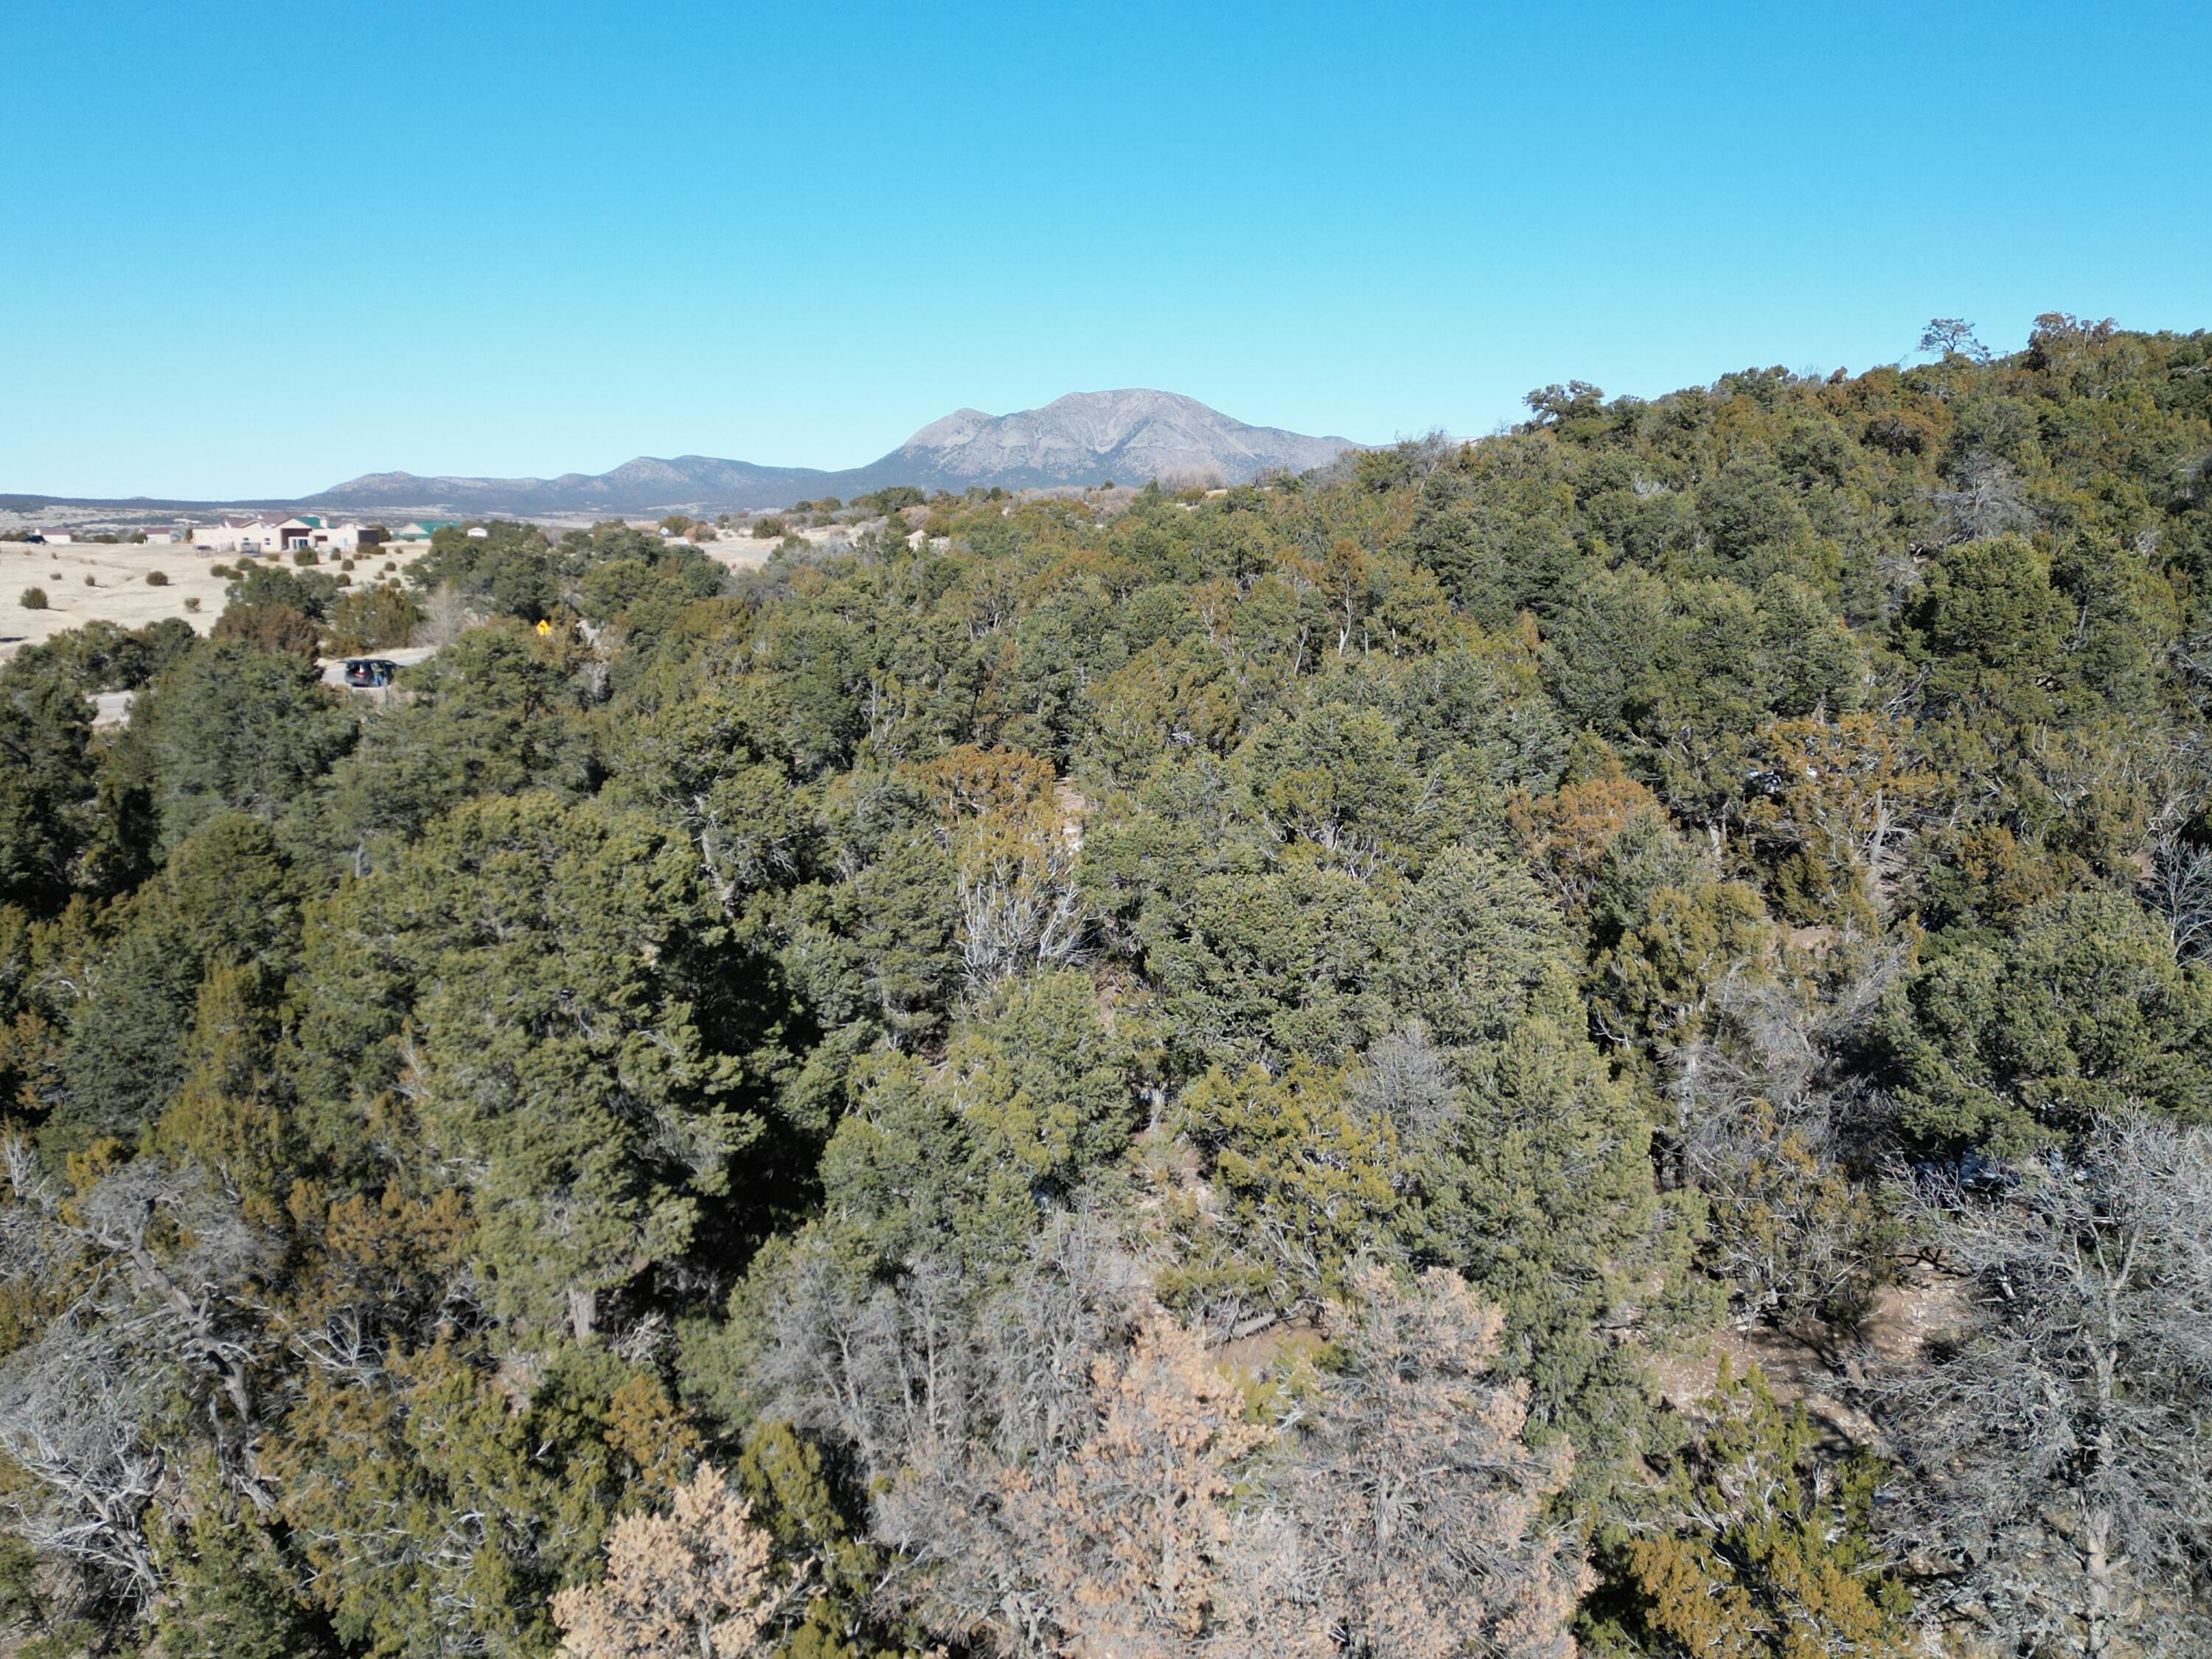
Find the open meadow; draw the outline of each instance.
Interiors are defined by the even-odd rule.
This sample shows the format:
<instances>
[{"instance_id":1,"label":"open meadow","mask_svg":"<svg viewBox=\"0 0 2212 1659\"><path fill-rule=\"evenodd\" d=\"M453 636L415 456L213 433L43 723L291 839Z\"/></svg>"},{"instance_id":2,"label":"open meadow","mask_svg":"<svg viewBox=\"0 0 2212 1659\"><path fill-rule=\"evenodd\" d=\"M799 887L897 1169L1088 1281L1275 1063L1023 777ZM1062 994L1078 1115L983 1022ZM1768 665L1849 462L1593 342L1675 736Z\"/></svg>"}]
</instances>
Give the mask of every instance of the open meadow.
<instances>
[{"instance_id":1,"label":"open meadow","mask_svg":"<svg viewBox=\"0 0 2212 1659\"><path fill-rule=\"evenodd\" d=\"M100 620L134 629L173 616L205 635L224 608L228 575L214 574L241 563L240 556L180 544L74 543L43 546L18 540L0 540L0 661L27 644L40 643L64 631ZM350 572L333 560L319 566L351 585L404 579L426 550L389 544L357 557ZM766 560L774 544L762 540L725 538L707 544L703 550L731 569L756 567ZM33 588L46 594L45 608L26 606L23 598Z\"/></svg>"},{"instance_id":2,"label":"open meadow","mask_svg":"<svg viewBox=\"0 0 2212 1659\"><path fill-rule=\"evenodd\" d=\"M172 617L183 619L202 634L208 633L223 608L228 576L213 573L239 562L236 556L179 544L75 543L51 545L0 540L0 659L25 644L41 642L64 631L99 620L134 629ZM420 552L386 547L358 560L352 572L325 565L355 583L376 580L380 574L403 575ZM33 588L47 596L45 608L26 606L23 598Z\"/></svg>"}]
</instances>

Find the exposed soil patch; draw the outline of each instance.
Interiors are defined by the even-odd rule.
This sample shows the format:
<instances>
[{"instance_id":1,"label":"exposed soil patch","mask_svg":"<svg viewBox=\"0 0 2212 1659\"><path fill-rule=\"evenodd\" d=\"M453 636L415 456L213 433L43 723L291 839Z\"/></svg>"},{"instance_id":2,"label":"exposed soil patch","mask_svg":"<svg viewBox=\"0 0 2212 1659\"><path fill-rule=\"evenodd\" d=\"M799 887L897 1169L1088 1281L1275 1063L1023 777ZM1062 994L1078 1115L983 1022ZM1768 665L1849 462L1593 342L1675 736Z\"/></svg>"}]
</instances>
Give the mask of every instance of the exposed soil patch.
<instances>
[{"instance_id":1,"label":"exposed soil patch","mask_svg":"<svg viewBox=\"0 0 2212 1659\"><path fill-rule=\"evenodd\" d=\"M1879 1447L1881 1432L1863 1406L1867 1385L1916 1364L1929 1342L1960 1329L1966 1320L1969 1286L1960 1279L1917 1268L1881 1291L1871 1315L1855 1334L1813 1325L1789 1330L1765 1326L1721 1330L1696 1352L1657 1358L1651 1367L1662 1397L1672 1409L1686 1410L1717 1391L1723 1358L1738 1375L1756 1365L1780 1401L1800 1406L1838 1443Z\"/></svg>"}]
</instances>

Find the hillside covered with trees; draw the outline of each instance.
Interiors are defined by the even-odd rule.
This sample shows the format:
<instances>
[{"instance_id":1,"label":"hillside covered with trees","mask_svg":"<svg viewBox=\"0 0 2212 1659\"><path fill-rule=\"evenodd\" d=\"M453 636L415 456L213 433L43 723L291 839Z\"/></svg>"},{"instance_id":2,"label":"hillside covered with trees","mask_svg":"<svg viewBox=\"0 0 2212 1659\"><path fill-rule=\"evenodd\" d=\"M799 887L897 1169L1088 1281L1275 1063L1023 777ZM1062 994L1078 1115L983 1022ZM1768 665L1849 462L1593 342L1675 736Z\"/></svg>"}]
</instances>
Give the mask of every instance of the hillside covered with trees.
<instances>
[{"instance_id":1,"label":"hillside covered with trees","mask_svg":"<svg viewBox=\"0 0 2212 1659\"><path fill-rule=\"evenodd\" d=\"M414 593L253 569L216 630L68 635L0 668L0 1648L26 1655L1002 1656L2147 1656L2212 1650L2212 342L2050 317L2009 356L1939 323L1916 366L1820 378L1754 369L1649 401L1548 386L1510 434L1358 453L1323 475L1118 502L935 497L830 554L793 539L754 574L640 531L441 532ZM392 643L428 611L451 638L382 701L322 688L313 651ZM1826 1369L1821 1401L1746 1358L1790 1352ZM137 687L129 725L95 732L87 692Z\"/></svg>"}]
</instances>

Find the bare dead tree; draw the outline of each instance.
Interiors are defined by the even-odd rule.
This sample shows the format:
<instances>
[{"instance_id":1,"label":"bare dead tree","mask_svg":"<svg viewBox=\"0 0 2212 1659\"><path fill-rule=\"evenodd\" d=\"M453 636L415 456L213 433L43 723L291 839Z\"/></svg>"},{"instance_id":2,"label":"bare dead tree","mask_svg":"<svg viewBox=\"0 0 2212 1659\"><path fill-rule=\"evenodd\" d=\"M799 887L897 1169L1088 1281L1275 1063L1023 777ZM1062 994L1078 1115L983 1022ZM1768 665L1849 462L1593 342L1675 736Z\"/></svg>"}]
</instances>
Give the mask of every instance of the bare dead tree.
<instances>
[{"instance_id":1,"label":"bare dead tree","mask_svg":"<svg viewBox=\"0 0 2212 1659\"><path fill-rule=\"evenodd\" d=\"M410 635L410 644L418 647L439 647L449 643L479 620L453 583L447 581L429 595L423 607L423 616Z\"/></svg>"},{"instance_id":2,"label":"bare dead tree","mask_svg":"<svg viewBox=\"0 0 2212 1659\"><path fill-rule=\"evenodd\" d=\"M1741 1317L1786 1322L1803 1313L1832 1316L1856 1307L1873 1283L1872 1212L1844 1170L1863 1152L1868 1094L1846 1058L1902 963L1899 948L1851 940L1847 967L1817 992L1780 980L1732 977L1720 985L1705 1035L1666 1055L1676 1115L1671 1150L1682 1179L1707 1194L1715 1217L1706 1245L1715 1265L1735 1285Z\"/></svg>"},{"instance_id":3,"label":"bare dead tree","mask_svg":"<svg viewBox=\"0 0 2212 1659\"><path fill-rule=\"evenodd\" d=\"M1459 1080L1450 1060L1433 1045L1425 1022L1415 1020L1385 1035L1367 1051L1352 1091L1353 1103L1364 1114L1391 1122L1402 1139L1412 1142L1425 1139L1450 1117L1456 1102Z\"/></svg>"},{"instance_id":4,"label":"bare dead tree","mask_svg":"<svg viewBox=\"0 0 2212 1659\"><path fill-rule=\"evenodd\" d=\"M252 1291L265 1263L266 1246L210 1182L149 1157L122 1166L69 1203L47 1183L27 1144L14 1137L0 1151L11 1194L0 1218L0 1262L11 1281L68 1285L70 1297L39 1335L0 1367L0 1445L37 1483L13 1498L15 1525L27 1540L70 1571L87 1597L143 1613L160 1590L155 1548L144 1528L149 1507L164 1491L164 1473L184 1461L162 1417L178 1395L197 1404L222 1474L239 1495L264 1511L274 1504L257 1462L261 1421L253 1379L269 1344Z\"/></svg>"},{"instance_id":5,"label":"bare dead tree","mask_svg":"<svg viewBox=\"0 0 2212 1659\"><path fill-rule=\"evenodd\" d=\"M914 1261L893 1286L857 1280L826 1246L802 1247L775 1299L752 1380L769 1410L845 1451L872 1482L938 1449L981 1440L1010 1455L1054 1441L1070 1425L1092 1359L1126 1335L1143 1297L1141 1270L1111 1229L1081 1212L1058 1222L1036 1244L1030 1259L1009 1284L997 1288L971 1282L952 1267L932 1257Z\"/></svg>"},{"instance_id":6,"label":"bare dead tree","mask_svg":"<svg viewBox=\"0 0 2212 1659\"><path fill-rule=\"evenodd\" d=\"M207 1413L223 1467L241 1493L264 1512L274 1504L252 1468L252 1443L261 1428L252 1375L266 1346L260 1312L248 1299L267 1249L231 1204L197 1174L147 1158L135 1161L101 1182L77 1203L75 1231L95 1250L127 1267L135 1306L105 1309L106 1323L151 1338L187 1372L205 1381L218 1396L207 1401ZM151 1236L158 1230L164 1237L160 1247Z\"/></svg>"},{"instance_id":7,"label":"bare dead tree","mask_svg":"<svg viewBox=\"0 0 2212 1659\"><path fill-rule=\"evenodd\" d=\"M957 931L966 981L979 994L1021 972L1066 964L1080 956L1090 915L1077 884L1078 836L1073 826L1055 813L1039 810L1018 821L976 836L964 850L954 878L961 917Z\"/></svg>"},{"instance_id":8,"label":"bare dead tree","mask_svg":"<svg viewBox=\"0 0 2212 1659\"><path fill-rule=\"evenodd\" d=\"M1943 514L1945 540L1951 542L1984 540L2010 532L2027 533L2038 522L2021 479L2009 464L1996 457L1978 455L1969 458L1960 470L1952 489L1936 492L1934 499Z\"/></svg>"},{"instance_id":9,"label":"bare dead tree","mask_svg":"<svg viewBox=\"0 0 2212 1659\"><path fill-rule=\"evenodd\" d=\"M1528 1389L1490 1378L1500 1321L1454 1273L1438 1268L1403 1286L1386 1269L1368 1267L1325 1322L1340 1362L1320 1377L1316 1400L1285 1429L1277 1452L1252 1478L1256 1497L1242 1537L1243 1585L1262 1594L1221 1598L1237 1616L1210 1653L1389 1654L1398 1659L1451 1659L1477 1652L1505 1659L1569 1659L1576 1649L1569 1629L1583 1559L1578 1538L1545 1516L1545 1501L1565 1485L1571 1459L1564 1445L1534 1452L1522 1441Z\"/></svg>"},{"instance_id":10,"label":"bare dead tree","mask_svg":"<svg viewBox=\"0 0 2212 1659\"><path fill-rule=\"evenodd\" d=\"M2167 921L2178 959L2197 961L2212 952L2212 851L2192 834L2212 799L2212 750L2199 726L2188 726L2152 734L2141 744L2143 779L2150 801L2147 868L2136 888L2141 897ZM2212 705L2212 650L2202 638L2178 643L2172 654L2191 699L2201 713Z\"/></svg>"},{"instance_id":11,"label":"bare dead tree","mask_svg":"<svg viewBox=\"0 0 2212 1659\"><path fill-rule=\"evenodd\" d=\"M2168 921L2177 957L2185 962L2200 960L2212 951L2212 849L2188 842L2178 830L2167 830L2154 835L2150 854L2150 872L2139 886L2146 900Z\"/></svg>"},{"instance_id":12,"label":"bare dead tree","mask_svg":"<svg viewBox=\"0 0 2212 1659\"><path fill-rule=\"evenodd\" d=\"M1917 1187L1906 1205L1934 1255L1972 1285L1971 1322L1922 1368L1887 1380L1877 1397L1911 1478L1901 1485L1890 1522L1933 1586L1923 1605L1980 1632L2006 1652L2097 1659L2206 1651L2212 1637L2212 1449L2203 1429L2212 1406L2212 1132L2157 1121L2103 1121L2076 1147L2021 1170L2015 1185L1991 1195L1941 1182Z\"/></svg>"},{"instance_id":13,"label":"bare dead tree","mask_svg":"<svg viewBox=\"0 0 2212 1659\"><path fill-rule=\"evenodd\" d=\"M103 1601L136 1613L151 1606L162 1585L146 1513L162 1488L165 1458L143 1430L159 1403L156 1384L101 1335L58 1322L34 1346L27 1361L11 1364L0 1377L0 1447L37 1485L11 1500L13 1528L42 1557L67 1569L87 1605Z\"/></svg>"},{"instance_id":14,"label":"bare dead tree","mask_svg":"<svg viewBox=\"0 0 2212 1659\"><path fill-rule=\"evenodd\" d=\"M1383 1270L1370 1270L1328 1327L1339 1361L1284 1398L1297 1401L1271 1424L1255 1424L1204 1327L1159 1310L1146 1268L1110 1228L1081 1213L1055 1226L1009 1281L990 1285L917 1261L895 1287L870 1287L845 1275L826 1249L796 1263L768 1321L770 1337L753 1378L765 1406L850 1456L872 1497L869 1532L888 1555L881 1601L976 1651L1028 1659L1111 1653L1163 1659L1326 1659L1351 1651L1436 1659L1479 1652L1518 1659L1565 1659L1581 1557L1574 1540L1544 1521L1545 1503L1566 1478L1566 1454L1530 1452L1521 1437L1526 1390L1488 1377L1498 1322L1453 1273L1440 1272L1407 1289Z\"/></svg>"}]
</instances>

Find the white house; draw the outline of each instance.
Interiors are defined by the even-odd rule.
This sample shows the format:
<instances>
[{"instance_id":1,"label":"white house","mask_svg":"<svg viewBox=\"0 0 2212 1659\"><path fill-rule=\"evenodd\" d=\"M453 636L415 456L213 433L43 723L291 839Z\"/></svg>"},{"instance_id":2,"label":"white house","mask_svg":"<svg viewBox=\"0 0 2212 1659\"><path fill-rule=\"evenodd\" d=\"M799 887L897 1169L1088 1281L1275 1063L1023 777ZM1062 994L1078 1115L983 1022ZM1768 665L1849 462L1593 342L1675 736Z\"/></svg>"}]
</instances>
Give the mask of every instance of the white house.
<instances>
[{"instance_id":1,"label":"white house","mask_svg":"<svg viewBox=\"0 0 2212 1659\"><path fill-rule=\"evenodd\" d=\"M358 550L365 526L358 522L338 523L319 515L305 515L285 522L283 527L287 548L310 547L317 550L349 555Z\"/></svg>"},{"instance_id":2,"label":"white house","mask_svg":"<svg viewBox=\"0 0 2212 1659\"><path fill-rule=\"evenodd\" d=\"M316 514L280 519L264 514L250 518L226 518L194 532L194 546L208 550L242 553L275 553L303 548L350 555L359 549L363 526L356 522L337 523Z\"/></svg>"},{"instance_id":3,"label":"white house","mask_svg":"<svg viewBox=\"0 0 2212 1659\"><path fill-rule=\"evenodd\" d=\"M193 546L202 550L240 553L272 553L283 550L283 532L285 521L264 515L244 518L227 517L195 530Z\"/></svg>"}]
</instances>

